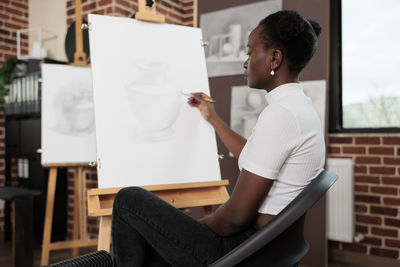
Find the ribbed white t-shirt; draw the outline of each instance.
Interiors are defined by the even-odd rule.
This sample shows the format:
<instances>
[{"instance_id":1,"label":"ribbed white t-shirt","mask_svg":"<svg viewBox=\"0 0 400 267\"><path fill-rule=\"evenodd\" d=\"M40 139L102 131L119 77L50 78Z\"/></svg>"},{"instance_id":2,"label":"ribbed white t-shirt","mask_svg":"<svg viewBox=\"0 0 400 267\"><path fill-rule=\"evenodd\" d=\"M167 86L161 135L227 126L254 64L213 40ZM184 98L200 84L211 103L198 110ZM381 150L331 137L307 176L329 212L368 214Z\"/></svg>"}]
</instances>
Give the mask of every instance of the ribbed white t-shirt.
<instances>
[{"instance_id":1,"label":"ribbed white t-shirt","mask_svg":"<svg viewBox=\"0 0 400 267\"><path fill-rule=\"evenodd\" d=\"M244 169L259 176L274 180L273 184L266 198L259 208L260 213L276 215L290 203L323 169L325 158L325 148L324 137L320 120L313 106L310 98L305 95L301 85L297 83L290 83L279 86L265 95L268 105L261 113L252 132L240 154L238 162L240 170Z\"/></svg>"}]
</instances>

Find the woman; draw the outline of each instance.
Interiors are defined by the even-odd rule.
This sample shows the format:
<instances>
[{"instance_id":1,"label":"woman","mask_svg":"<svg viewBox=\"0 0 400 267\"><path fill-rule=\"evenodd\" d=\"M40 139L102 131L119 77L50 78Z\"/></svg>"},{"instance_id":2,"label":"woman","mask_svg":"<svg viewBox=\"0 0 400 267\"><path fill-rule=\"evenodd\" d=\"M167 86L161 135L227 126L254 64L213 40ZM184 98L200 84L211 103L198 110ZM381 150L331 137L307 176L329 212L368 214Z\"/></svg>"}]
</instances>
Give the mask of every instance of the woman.
<instances>
[{"instance_id":1,"label":"woman","mask_svg":"<svg viewBox=\"0 0 400 267\"><path fill-rule=\"evenodd\" d=\"M245 73L249 87L266 90L267 106L260 115L251 135L247 141L232 131L215 112L212 106L203 99L206 95L199 93L201 97L189 99L189 105L198 109L205 120L211 124L230 151L239 158L238 164L241 171L234 189L229 200L217 209L215 213L198 221L176 209L145 190L135 187L122 189L115 199L113 213L113 249L116 266L205 266L224 255L249 237L267 223L298 195L306 185L322 171L325 155L325 146L320 122L309 98L305 96L298 82L299 73L305 67L317 48L317 38L321 29L317 23L307 20L294 11L281 11L265 17L251 33L248 39L248 58L244 64Z\"/></svg>"}]
</instances>

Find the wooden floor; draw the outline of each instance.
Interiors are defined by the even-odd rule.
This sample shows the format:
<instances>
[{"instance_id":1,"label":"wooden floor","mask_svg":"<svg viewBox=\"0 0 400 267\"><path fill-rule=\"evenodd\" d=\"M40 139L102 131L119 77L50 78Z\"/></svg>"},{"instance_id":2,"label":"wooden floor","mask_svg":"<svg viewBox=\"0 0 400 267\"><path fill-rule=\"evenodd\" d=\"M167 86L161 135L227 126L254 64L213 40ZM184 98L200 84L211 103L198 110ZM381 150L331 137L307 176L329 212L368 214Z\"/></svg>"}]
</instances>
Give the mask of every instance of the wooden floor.
<instances>
[{"instance_id":1,"label":"wooden floor","mask_svg":"<svg viewBox=\"0 0 400 267\"><path fill-rule=\"evenodd\" d=\"M4 242L4 236L2 232L0 232L0 267L12 267L12 247L11 242ZM66 259L71 258L71 250L61 250L57 251L52 251L50 254L50 263L57 262ZM41 248L40 244L36 244L34 252L34 267L40 267ZM85 254L96 250L96 246L92 248L83 248L80 250L80 254Z\"/></svg>"}]
</instances>

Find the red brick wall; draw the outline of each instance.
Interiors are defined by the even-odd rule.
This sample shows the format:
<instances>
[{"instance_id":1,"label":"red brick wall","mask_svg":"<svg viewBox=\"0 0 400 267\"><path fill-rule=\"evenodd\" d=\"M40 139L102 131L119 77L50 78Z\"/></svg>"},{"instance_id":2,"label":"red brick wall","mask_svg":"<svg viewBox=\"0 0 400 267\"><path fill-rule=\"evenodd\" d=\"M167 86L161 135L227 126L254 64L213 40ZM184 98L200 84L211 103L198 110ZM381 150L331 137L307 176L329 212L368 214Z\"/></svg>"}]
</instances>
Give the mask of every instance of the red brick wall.
<instances>
[{"instance_id":1,"label":"red brick wall","mask_svg":"<svg viewBox=\"0 0 400 267\"><path fill-rule=\"evenodd\" d=\"M4 65L4 60L7 58L15 58L17 53L16 52L16 31L20 29L28 28L28 0L0 0L0 66ZM26 49L28 45L27 41L22 43L22 48Z\"/></svg>"},{"instance_id":2,"label":"red brick wall","mask_svg":"<svg viewBox=\"0 0 400 267\"><path fill-rule=\"evenodd\" d=\"M138 6L137 1L127 0L82 0L82 15L87 21L87 15L91 13L96 14L108 15L124 17L129 17L134 12L138 12ZM156 0L157 7L157 11L165 16L167 23L184 25L189 26L193 26L193 21L197 18L193 14L194 10L198 10L195 7L195 0ZM68 175L68 221L67 225L68 238L72 238L73 226L74 189L74 170L70 169ZM98 218L92 217L88 217L88 236L93 237L97 235L98 231ZM75 1L71 0L67 0L67 25L69 25L73 22L75 14ZM96 171L88 171L87 180L87 189L93 188L97 188L97 176Z\"/></svg>"},{"instance_id":3,"label":"red brick wall","mask_svg":"<svg viewBox=\"0 0 400 267\"><path fill-rule=\"evenodd\" d=\"M111 15L123 17L129 17L134 12L138 12L138 7L137 0L82 0L82 15L87 21L87 14L94 14ZM194 15L193 15L195 0L156 0L157 8L157 12L164 15L167 23L193 26ZM67 5L67 24L70 25L74 19L75 13L75 6L73 0L68 0Z\"/></svg>"},{"instance_id":4,"label":"red brick wall","mask_svg":"<svg viewBox=\"0 0 400 267\"><path fill-rule=\"evenodd\" d=\"M2 67L6 58L15 58L17 54L16 37L16 31L20 29L28 28L28 0L0 0L0 67ZM3 107L1 104L0 109L0 185L4 185L5 181L5 119L3 111ZM4 227L4 216L3 207L0 205L0 231L3 231ZM23 53L27 53L28 44L27 39L23 39L21 49Z\"/></svg>"},{"instance_id":5,"label":"red brick wall","mask_svg":"<svg viewBox=\"0 0 400 267\"><path fill-rule=\"evenodd\" d=\"M371 255L400 259L400 186L400 134L330 134L328 151L329 157L352 158L355 163L355 210L356 232L364 235L365 239L360 243L343 243L330 241L329 247Z\"/></svg>"}]
</instances>

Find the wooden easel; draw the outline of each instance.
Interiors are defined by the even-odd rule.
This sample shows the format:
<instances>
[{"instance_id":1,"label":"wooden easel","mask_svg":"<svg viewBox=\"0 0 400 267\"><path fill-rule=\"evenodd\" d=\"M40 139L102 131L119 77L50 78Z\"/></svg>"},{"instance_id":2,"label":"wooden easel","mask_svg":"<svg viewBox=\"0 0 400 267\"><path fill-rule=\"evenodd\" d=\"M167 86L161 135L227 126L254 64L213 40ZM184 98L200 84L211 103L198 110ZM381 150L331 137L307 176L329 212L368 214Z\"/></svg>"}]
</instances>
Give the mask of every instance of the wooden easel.
<instances>
[{"instance_id":1,"label":"wooden easel","mask_svg":"<svg viewBox=\"0 0 400 267\"><path fill-rule=\"evenodd\" d=\"M191 183L171 184L163 185L143 186L141 187L152 192L175 207L180 208L203 207L204 215L208 215L212 213L212 205L216 205L225 203L229 199L229 195L225 186L229 184L228 180L219 180L221 181ZM100 217L99 233L97 250L104 250L109 252L111 240L111 219L113 203L115 196L121 188L107 188L105 189L94 189L88 190L88 212L89 216L95 216Z\"/></svg>"},{"instance_id":2,"label":"wooden easel","mask_svg":"<svg viewBox=\"0 0 400 267\"><path fill-rule=\"evenodd\" d=\"M139 0L138 3L138 11L135 16L136 19L146 21L152 22L163 23L165 22L165 16L160 14L156 14L156 5L155 0L152 6L147 6L145 0Z\"/></svg>"},{"instance_id":3,"label":"wooden easel","mask_svg":"<svg viewBox=\"0 0 400 267\"><path fill-rule=\"evenodd\" d=\"M82 25L81 4L81 0L75 0L75 19L76 17L75 24L75 29L76 47L74 55L74 65L83 66L87 66L87 58L86 54L83 50L83 42Z\"/></svg>"},{"instance_id":4,"label":"wooden easel","mask_svg":"<svg viewBox=\"0 0 400 267\"><path fill-rule=\"evenodd\" d=\"M96 246L97 242L97 239L89 240L87 236L86 213L86 171L83 167L88 167L90 163L76 163L70 164L48 164L42 166L49 168L49 173L46 208L42 246L41 265L48 265L50 251L55 250L68 249L72 249L72 257L78 256L79 252L78 248ZM75 168L74 185L74 213L73 236L73 240L56 242L51 243L51 238L54 204L56 185L57 173L57 169L63 167ZM82 25L81 6L81 0L75 0L75 13L76 19L75 24L76 46L76 50L74 54L74 61L72 65L81 66L88 66L85 52L83 50L83 41L81 25Z\"/></svg>"},{"instance_id":5,"label":"wooden easel","mask_svg":"<svg viewBox=\"0 0 400 267\"><path fill-rule=\"evenodd\" d=\"M86 226L86 211L85 207L86 197L83 192L86 192L86 170L83 168L88 166L88 163L77 164L72 164L43 165L43 166L49 168L49 173L47 197L42 246L41 265L48 265L50 251L55 250L68 249L72 249L72 256L78 256L79 252L78 249L82 247L87 247L96 246L98 239L89 240L87 237ZM57 175L57 170L62 167L75 168L74 185L74 213L73 236L73 240L55 242L51 242L52 223L53 219L54 204Z\"/></svg>"},{"instance_id":6,"label":"wooden easel","mask_svg":"<svg viewBox=\"0 0 400 267\"><path fill-rule=\"evenodd\" d=\"M164 200L177 208L203 207L204 214L208 215L212 213L212 205L217 205L225 203L229 199L229 195L225 185L229 184L228 180L220 180L220 181L161 185L143 186L141 187L152 192ZM121 188L107 188L103 189L92 189L87 191L88 207L88 215L100 217L99 233L98 240L98 250L102 250L109 251L111 238L111 221L112 209L115 196ZM139 11L136 15L136 19L160 23L165 22L165 16L156 14L155 7L155 2L152 7L146 6L145 0L139 0Z\"/></svg>"}]
</instances>

